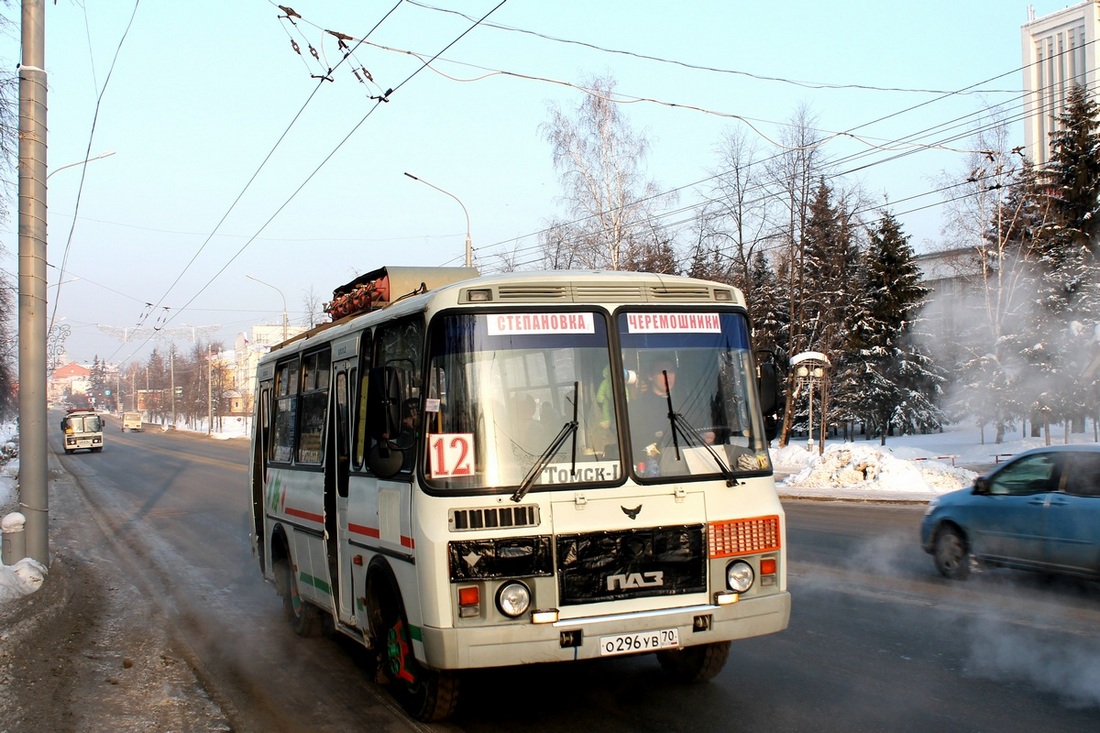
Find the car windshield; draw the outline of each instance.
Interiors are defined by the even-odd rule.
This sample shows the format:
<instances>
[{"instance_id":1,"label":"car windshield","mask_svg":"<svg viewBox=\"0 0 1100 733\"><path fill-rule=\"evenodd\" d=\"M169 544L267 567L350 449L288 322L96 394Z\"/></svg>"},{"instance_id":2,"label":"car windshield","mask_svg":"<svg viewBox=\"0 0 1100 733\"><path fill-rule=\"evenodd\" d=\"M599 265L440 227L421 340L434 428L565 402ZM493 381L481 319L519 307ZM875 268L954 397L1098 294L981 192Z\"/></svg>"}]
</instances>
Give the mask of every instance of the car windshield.
<instances>
[{"instance_id":1,"label":"car windshield","mask_svg":"<svg viewBox=\"0 0 1100 733\"><path fill-rule=\"evenodd\" d=\"M446 314L433 320L429 341L429 368L425 409L425 451L422 468L430 486L440 490L505 489L523 486L523 493L541 486L617 482L623 474L618 457L618 431L610 383L610 355L606 316L595 311L563 313L516 312Z\"/></svg>"},{"instance_id":2,"label":"car windshield","mask_svg":"<svg viewBox=\"0 0 1100 733\"><path fill-rule=\"evenodd\" d=\"M635 311L619 313L617 323L622 362L627 372L627 409L633 469L640 480L721 474L728 478L735 474L770 470L770 462L755 404L756 392L746 317L739 312L693 311L663 312Z\"/></svg>"}]
</instances>

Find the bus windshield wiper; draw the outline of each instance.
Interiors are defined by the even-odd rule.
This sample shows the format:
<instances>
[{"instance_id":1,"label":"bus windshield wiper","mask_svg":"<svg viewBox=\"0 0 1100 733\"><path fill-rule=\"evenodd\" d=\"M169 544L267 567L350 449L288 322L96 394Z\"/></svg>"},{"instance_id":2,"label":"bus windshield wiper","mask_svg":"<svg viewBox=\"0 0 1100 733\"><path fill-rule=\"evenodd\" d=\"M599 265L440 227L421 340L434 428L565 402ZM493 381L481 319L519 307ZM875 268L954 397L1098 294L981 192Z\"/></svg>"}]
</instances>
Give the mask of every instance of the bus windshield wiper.
<instances>
[{"instance_id":1,"label":"bus windshield wiper","mask_svg":"<svg viewBox=\"0 0 1100 733\"><path fill-rule=\"evenodd\" d=\"M515 493L510 497L513 502L520 502L533 486L535 479L539 476L551 459L558 451L567 438L572 434L572 462L570 472L571 476L575 475L576 455L576 437L578 426L578 383L574 382L573 419L565 423L555 438L539 457L521 482Z\"/></svg>"},{"instance_id":2,"label":"bus windshield wiper","mask_svg":"<svg viewBox=\"0 0 1100 733\"><path fill-rule=\"evenodd\" d=\"M680 461L681 457L678 437L683 439L686 446L700 446L706 449L725 480L727 487L741 485L732 470L714 449L711 445L701 438L697 429L681 414L676 412L673 408L671 393L666 372L665 376L666 396L668 408L667 416L672 430L672 438L676 460Z\"/></svg>"}]
</instances>

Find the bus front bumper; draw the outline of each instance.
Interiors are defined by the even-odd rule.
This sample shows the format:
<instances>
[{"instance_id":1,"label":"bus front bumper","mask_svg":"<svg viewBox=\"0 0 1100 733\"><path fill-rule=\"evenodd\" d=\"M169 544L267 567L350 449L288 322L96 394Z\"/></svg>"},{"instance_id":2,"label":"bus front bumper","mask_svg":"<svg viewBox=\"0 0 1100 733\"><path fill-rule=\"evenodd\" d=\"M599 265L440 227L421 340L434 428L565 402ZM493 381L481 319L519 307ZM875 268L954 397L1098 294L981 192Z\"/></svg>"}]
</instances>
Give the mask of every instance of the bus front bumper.
<instances>
[{"instance_id":1,"label":"bus front bumper","mask_svg":"<svg viewBox=\"0 0 1100 733\"><path fill-rule=\"evenodd\" d=\"M789 622L790 596L787 591L772 595L743 600L727 606L703 605L664 610L563 620L555 623L498 625L457 629L428 627L420 628L424 645L419 650L428 666L437 669L466 669L599 658L603 656L601 638L625 634L641 634L676 629L682 647L758 636L785 630Z\"/></svg>"}]
</instances>

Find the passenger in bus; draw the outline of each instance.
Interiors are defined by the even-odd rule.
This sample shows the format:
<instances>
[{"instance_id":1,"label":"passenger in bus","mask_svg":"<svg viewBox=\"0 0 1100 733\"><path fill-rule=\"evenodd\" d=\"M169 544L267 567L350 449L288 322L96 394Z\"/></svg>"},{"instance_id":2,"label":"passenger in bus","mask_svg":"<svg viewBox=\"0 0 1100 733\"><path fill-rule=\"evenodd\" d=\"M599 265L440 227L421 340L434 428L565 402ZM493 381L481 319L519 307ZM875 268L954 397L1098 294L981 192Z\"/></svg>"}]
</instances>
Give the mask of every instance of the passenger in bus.
<instances>
[{"instance_id":1,"label":"passenger in bus","mask_svg":"<svg viewBox=\"0 0 1100 733\"><path fill-rule=\"evenodd\" d=\"M539 444L543 434L542 426L537 416L538 407L534 398L526 394L516 394L511 402L512 408L510 412L511 427L509 431L514 445L517 458L521 458L526 455L538 455L545 446Z\"/></svg>"},{"instance_id":2,"label":"passenger in bus","mask_svg":"<svg viewBox=\"0 0 1100 733\"><path fill-rule=\"evenodd\" d=\"M663 357L654 360L646 371L646 379L641 383L638 397L629 403L630 427L635 465L641 475L654 476L659 474L657 467L664 452L673 449L673 427L670 415L670 393L672 397L672 411L679 411L683 396L676 393L676 364L671 358ZM714 432L709 430L698 436L705 442L714 443Z\"/></svg>"},{"instance_id":3,"label":"passenger in bus","mask_svg":"<svg viewBox=\"0 0 1100 733\"><path fill-rule=\"evenodd\" d=\"M662 358L653 361L646 371L646 378L639 384L639 395L629 403L630 427L634 460L638 471L644 475L656 476L660 453L671 443L672 428L669 417L669 391L675 387L676 379L675 363L670 359Z\"/></svg>"},{"instance_id":4,"label":"passenger in bus","mask_svg":"<svg viewBox=\"0 0 1100 733\"><path fill-rule=\"evenodd\" d=\"M410 470L414 467L415 463L419 422L419 401L415 399L408 399L404 402L401 428L400 433L396 442L403 452L402 470Z\"/></svg>"}]
</instances>

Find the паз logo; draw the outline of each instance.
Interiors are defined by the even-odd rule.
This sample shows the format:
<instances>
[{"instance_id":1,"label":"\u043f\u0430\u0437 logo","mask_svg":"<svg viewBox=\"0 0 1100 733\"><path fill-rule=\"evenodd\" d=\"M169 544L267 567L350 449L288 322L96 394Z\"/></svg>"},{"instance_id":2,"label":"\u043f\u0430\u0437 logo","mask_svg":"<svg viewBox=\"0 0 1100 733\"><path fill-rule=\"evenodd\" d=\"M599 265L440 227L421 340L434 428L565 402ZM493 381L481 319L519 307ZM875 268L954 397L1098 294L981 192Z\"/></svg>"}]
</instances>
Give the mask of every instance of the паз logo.
<instances>
[{"instance_id":1,"label":"\u043f\u0430\u0437 logo","mask_svg":"<svg viewBox=\"0 0 1100 733\"><path fill-rule=\"evenodd\" d=\"M652 571L643 573L632 573L612 575L607 577L607 590L610 591L643 588L646 587L659 587L664 585L663 576L663 571Z\"/></svg>"}]
</instances>

